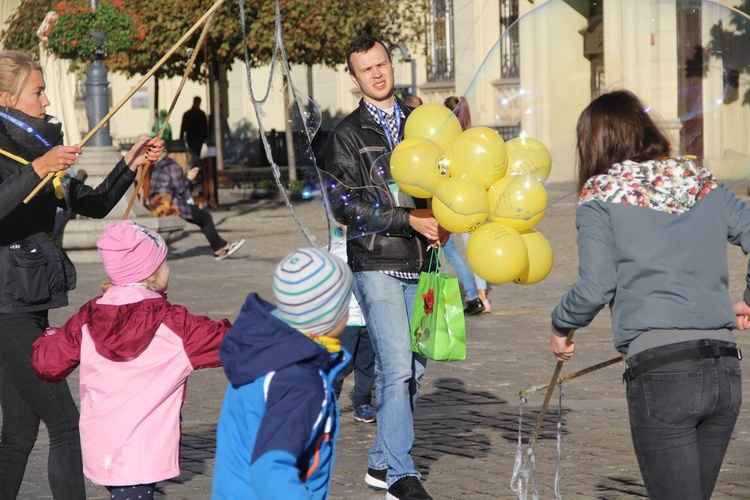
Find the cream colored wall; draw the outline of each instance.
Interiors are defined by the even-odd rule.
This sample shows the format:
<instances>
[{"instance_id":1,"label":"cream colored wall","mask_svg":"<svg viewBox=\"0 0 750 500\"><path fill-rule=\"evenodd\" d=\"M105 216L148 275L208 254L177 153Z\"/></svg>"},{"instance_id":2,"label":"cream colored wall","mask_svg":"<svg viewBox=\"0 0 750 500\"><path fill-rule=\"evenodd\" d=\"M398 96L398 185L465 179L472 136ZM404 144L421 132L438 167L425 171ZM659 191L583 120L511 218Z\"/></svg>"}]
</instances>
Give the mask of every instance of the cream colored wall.
<instances>
[{"instance_id":1,"label":"cream colored wall","mask_svg":"<svg viewBox=\"0 0 750 500\"><path fill-rule=\"evenodd\" d=\"M574 179L575 131L577 117L590 100L590 62L582 55L582 36L577 32L588 24L586 19L561 1L542 6L544 13L539 15L532 14L522 19L519 30L520 64L520 88L524 92L520 108L521 133L540 141L549 149L553 159L553 166L549 182L566 182ZM561 26L566 28L558 31L555 26Z\"/></svg>"}]
</instances>

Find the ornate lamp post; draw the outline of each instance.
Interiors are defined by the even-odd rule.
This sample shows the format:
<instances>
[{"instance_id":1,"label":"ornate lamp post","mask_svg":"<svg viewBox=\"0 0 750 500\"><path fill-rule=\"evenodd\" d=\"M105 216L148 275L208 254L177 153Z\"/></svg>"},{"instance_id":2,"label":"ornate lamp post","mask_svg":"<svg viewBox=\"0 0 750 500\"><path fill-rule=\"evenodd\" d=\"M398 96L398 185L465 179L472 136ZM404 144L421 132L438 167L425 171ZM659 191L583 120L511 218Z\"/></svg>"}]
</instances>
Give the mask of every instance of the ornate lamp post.
<instances>
[{"instance_id":1,"label":"ornate lamp post","mask_svg":"<svg viewBox=\"0 0 750 500\"><path fill-rule=\"evenodd\" d=\"M102 63L106 53L103 48L107 36L106 32L95 30L90 33L98 45L93 55L93 60L86 72L86 112L90 131L94 128L109 111L109 100L107 72ZM112 140L109 128L109 122L96 132L89 142L90 146L97 146L101 147L112 146ZM98 5L98 0L90 0L92 9L96 9Z\"/></svg>"}]
</instances>

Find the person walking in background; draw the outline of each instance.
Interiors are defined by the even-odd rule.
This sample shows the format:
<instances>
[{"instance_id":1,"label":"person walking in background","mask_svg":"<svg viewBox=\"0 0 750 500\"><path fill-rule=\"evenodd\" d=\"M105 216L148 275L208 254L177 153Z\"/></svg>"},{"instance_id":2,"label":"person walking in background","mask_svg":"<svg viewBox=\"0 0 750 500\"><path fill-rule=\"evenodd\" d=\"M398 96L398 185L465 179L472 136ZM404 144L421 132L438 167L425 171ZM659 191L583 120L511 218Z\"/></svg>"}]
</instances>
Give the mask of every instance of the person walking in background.
<instances>
[{"instance_id":1,"label":"person walking in background","mask_svg":"<svg viewBox=\"0 0 750 500\"><path fill-rule=\"evenodd\" d=\"M363 423L374 423L376 419L376 413L372 406L372 392L375 375L375 354L362 312L354 294L350 298L347 326L339 338L344 349L351 353L351 357L334 378L333 385L337 397L339 401L345 378L354 370L355 376L354 389L352 395L352 401L354 408L354 420ZM345 228L332 221L333 230L331 240L330 252L346 263L346 237Z\"/></svg>"},{"instance_id":2,"label":"person walking in background","mask_svg":"<svg viewBox=\"0 0 750 500\"><path fill-rule=\"evenodd\" d=\"M428 500L432 498L425 491L410 453L414 443L413 413L417 400L420 380L425 371L426 358L411 352L410 324L420 272L428 270L431 250L444 242L448 235L440 226L424 200L415 200L401 192L390 198L380 187L372 186L370 171L376 160L393 149L403 137L404 124L411 110L392 93L395 79L392 58L384 44L372 36L362 35L352 41L347 50L347 66L351 80L363 93L358 108L338 123L328 137L323 175L338 181L325 183L325 194L334 219L347 228L347 259L354 273L354 292L363 313L376 355L376 393L378 428L369 456L369 467L364 481L371 487L388 490L387 497L393 499ZM363 225L388 225L374 235L362 231Z\"/></svg>"},{"instance_id":3,"label":"person walking in background","mask_svg":"<svg viewBox=\"0 0 750 500\"><path fill-rule=\"evenodd\" d=\"M474 315L491 312L491 304L486 294L487 290L487 285L486 281L471 271L470 267L455 243L456 234L451 236L444 249L445 256L457 272L460 283L464 289L465 298L467 302L463 313L469 315ZM450 96L444 101L444 105L456 114L462 127L462 131L472 127L468 102L456 96ZM469 237L469 233L462 233L461 237L465 247Z\"/></svg>"},{"instance_id":4,"label":"person walking in background","mask_svg":"<svg viewBox=\"0 0 750 500\"><path fill-rule=\"evenodd\" d=\"M61 183L57 191L51 181L26 204L24 200L46 176L68 169L84 151L76 146L63 146L62 122L45 113L49 104L43 72L39 64L26 54L13 51L0 51L0 270L0 321L4 325L0 341L0 404L2 410L2 428L0 444L0 498L13 499L17 497L25 472L28 458L37 438L40 422L44 420L49 436L48 476L52 496L62 499L85 499L78 424L79 414L66 382L51 384L37 377L31 365L31 346L48 325L48 310L68 305L68 291L76 287L76 269L54 239L56 213L59 207L91 218L104 218L114 207L134 181L136 167L158 159L163 143L154 139L138 141L117 163L100 185L93 189L74 178Z\"/></svg>"},{"instance_id":5,"label":"person walking in background","mask_svg":"<svg viewBox=\"0 0 750 500\"><path fill-rule=\"evenodd\" d=\"M352 273L343 261L325 251L309 247L299 249L285 256L275 268L273 283L276 308L254 293L249 294L235 323L221 344L221 358L229 381L217 426L217 444L212 493L213 500L292 499L327 499L334 462L336 441L339 429L339 413L331 381L350 356L336 340L346 326L352 283Z\"/></svg>"},{"instance_id":6,"label":"person walking in background","mask_svg":"<svg viewBox=\"0 0 750 500\"><path fill-rule=\"evenodd\" d=\"M189 222L198 226L208 241L213 251L213 255L216 260L222 260L232 255L244 245L245 239L228 242L218 235L211 213L196 206L191 196L191 185L200 172L198 167L191 168L187 173L183 175L183 169L171 156L167 149L152 169L149 187L149 208L153 211L158 211L160 206L165 203L167 207L176 206L180 217Z\"/></svg>"},{"instance_id":7,"label":"person walking in background","mask_svg":"<svg viewBox=\"0 0 750 500\"><path fill-rule=\"evenodd\" d=\"M107 488L112 500L153 499L156 483L179 475L180 413L185 396L187 377L193 370L220 366L219 345L230 324L228 320L214 321L206 317L192 315L184 307L170 304L165 298L169 280L166 244L159 234L132 221L119 221L111 224L96 243L109 281L103 287L104 294L88 302L60 328L50 328L34 343L32 362L39 377L53 383L63 381L80 363L81 439L84 472L91 481Z\"/></svg>"},{"instance_id":8,"label":"person walking in background","mask_svg":"<svg viewBox=\"0 0 750 500\"><path fill-rule=\"evenodd\" d=\"M180 138L186 142L190 151L194 154L196 159L200 158L201 149L208 136L208 121L205 112L200 108L201 102L201 98L196 96L193 101L193 105L188 111L183 114L181 126Z\"/></svg>"},{"instance_id":9,"label":"person walking in background","mask_svg":"<svg viewBox=\"0 0 750 500\"><path fill-rule=\"evenodd\" d=\"M566 337L571 331L587 326L604 306L610 304L615 348L627 356L624 374L632 440L649 499L710 499L739 412L742 399L740 357L732 330L750 328L750 271L743 299L733 306L728 289L727 241L741 246L746 255L750 250L750 209L714 179L712 174L686 157L670 157L671 143L651 117L653 111L629 91L615 91L596 97L580 115L577 127L577 186L580 196L575 222L578 228L579 278L552 313L551 351L559 361L569 360L576 348Z\"/></svg>"}]
</instances>

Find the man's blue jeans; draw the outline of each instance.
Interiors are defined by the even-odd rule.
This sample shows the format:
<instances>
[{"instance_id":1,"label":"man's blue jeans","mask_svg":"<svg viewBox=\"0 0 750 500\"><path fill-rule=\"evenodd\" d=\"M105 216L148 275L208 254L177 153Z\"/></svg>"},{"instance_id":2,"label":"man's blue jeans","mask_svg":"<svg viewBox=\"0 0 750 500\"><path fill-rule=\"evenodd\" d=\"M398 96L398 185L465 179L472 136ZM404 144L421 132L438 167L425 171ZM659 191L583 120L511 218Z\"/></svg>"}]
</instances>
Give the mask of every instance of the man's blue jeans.
<instances>
[{"instance_id":1,"label":"man's blue jeans","mask_svg":"<svg viewBox=\"0 0 750 500\"><path fill-rule=\"evenodd\" d=\"M641 374L627 384L627 397L632 437L639 465L649 496L653 500L710 500L740 408L742 397L740 363L737 358L721 357L676 362ZM654 348L637 354L628 359L629 367L680 349L693 348L706 344L735 347L727 342L696 340Z\"/></svg>"},{"instance_id":2,"label":"man's blue jeans","mask_svg":"<svg viewBox=\"0 0 750 500\"><path fill-rule=\"evenodd\" d=\"M414 442L414 435L412 415L416 403L421 378L425 370L426 358L412 353L410 337L410 325L418 281L395 278L374 270L374 272L354 272L354 292L362 310L376 355L376 397L378 421L377 434L369 455L369 467L380 470L388 468L387 482L389 486L402 477L410 475L420 477L409 454Z\"/></svg>"}]
</instances>

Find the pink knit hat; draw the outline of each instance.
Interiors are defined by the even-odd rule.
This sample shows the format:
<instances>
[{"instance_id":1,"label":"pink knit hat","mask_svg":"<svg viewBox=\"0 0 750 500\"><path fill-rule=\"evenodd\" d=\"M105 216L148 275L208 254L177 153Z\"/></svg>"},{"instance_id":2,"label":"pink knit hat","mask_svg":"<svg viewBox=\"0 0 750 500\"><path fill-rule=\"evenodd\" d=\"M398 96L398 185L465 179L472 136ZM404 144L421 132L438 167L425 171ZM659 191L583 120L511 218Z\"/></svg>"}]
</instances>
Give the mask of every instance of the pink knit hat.
<instances>
[{"instance_id":1,"label":"pink knit hat","mask_svg":"<svg viewBox=\"0 0 750 500\"><path fill-rule=\"evenodd\" d=\"M159 234L144 226L127 220L112 223L97 241L97 247L100 253L106 273L113 285L119 285L139 282L153 275L166 258L168 249L166 243Z\"/></svg>"}]
</instances>

